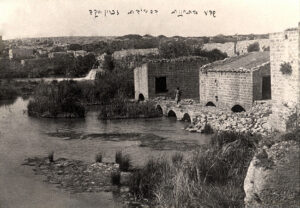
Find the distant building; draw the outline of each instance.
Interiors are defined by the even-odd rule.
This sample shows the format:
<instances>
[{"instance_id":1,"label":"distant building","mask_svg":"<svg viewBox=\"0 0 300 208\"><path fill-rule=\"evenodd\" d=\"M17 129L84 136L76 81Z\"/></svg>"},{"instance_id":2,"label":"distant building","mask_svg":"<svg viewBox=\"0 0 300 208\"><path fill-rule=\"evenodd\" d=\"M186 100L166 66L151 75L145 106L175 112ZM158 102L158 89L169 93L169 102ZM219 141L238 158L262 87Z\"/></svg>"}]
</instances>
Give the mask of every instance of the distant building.
<instances>
[{"instance_id":1,"label":"distant building","mask_svg":"<svg viewBox=\"0 0 300 208\"><path fill-rule=\"evenodd\" d=\"M271 75L272 75L272 114L270 119L273 128L280 131L284 131L299 128L300 120L300 71L299 67L300 53L300 22L298 28L290 29L278 33L274 33L270 34L270 42L271 40L270 49Z\"/></svg>"},{"instance_id":2,"label":"distant building","mask_svg":"<svg viewBox=\"0 0 300 208\"><path fill-rule=\"evenodd\" d=\"M33 49L27 48L11 48L13 49L9 49L9 58L12 59L23 59L32 58L34 56Z\"/></svg>"},{"instance_id":3,"label":"distant building","mask_svg":"<svg viewBox=\"0 0 300 208\"><path fill-rule=\"evenodd\" d=\"M71 54L75 57L82 56L82 57L87 55L89 53L87 51L81 50L74 51L72 50L68 50L67 53L70 54Z\"/></svg>"},{"instance_id":4,"label":"distant building","mask_svg":"<svg viewBox=\"0 0 300 208\"><path fill-rule=\"evenodd\" d=\"M200 68L199 78L200 80L200 104L204 106L215 106L226 110L230 109L235 112L251 109L254 101L261 100L271 99L271 84L269 56L269 52L253 52L242 56L238 56L229 58L206 65Z\"/></svg>"},{"instance_id":5,"label":"distant building","mask_svg":"<svg viewBox=\"0 0 300 208\"><path fill-rule=\"evenodd\" d=\"M53 58L62 57L68 55L68 53L66 52L52 52L48 54L48 58L52 59Z\"/></svg>"},{"instance_id":6,"label":"distant building","mask_svg":"<svg viewBox=\"0 0 300 208\"><path fill-rule=\"evenodd\" d=\"M269 49L270 45L270 40L268 39L256 39L254 40L244 40L235 42L217 43L207 43L203 45L203 49L209 51L214 50L212 49L217 49L224 53L225 53L230 57L239 55L243 55L248 53L248 46L252 44L257 42L259 45L259 51L265 51Z\"/></svg>"},{"instance_id":7,"label":"distant building","mask_svg":"<svg viewBox=\"0 0 300 208\"><path fill-rule=\"evenodd\" d=\"M170 97L174 97L176 88L179 87L182 92L182 98L189 98L199 100L199 68L204 64L208 64L208 59L201 57L182 57L174 59L165 59L153 60L149 61L141 66L134 69L134 79L135 95L135 99L139 100L148 99L154 98L160 96Z\"/></svg>"},{"instance_id":8,"label":"distant building","mask_svg":"<svg viewBox=\"0 0 300 208\"><path fill-rule=\"evenodd\" d=\"M119 60L128 56L135 56L140 55L142 56L157 55L159 54L159 52L158 48L151 48L147 49L130 49L126 50L116 51L112 54L112 56L115 60Z\"/></svg>"}]
</instances>

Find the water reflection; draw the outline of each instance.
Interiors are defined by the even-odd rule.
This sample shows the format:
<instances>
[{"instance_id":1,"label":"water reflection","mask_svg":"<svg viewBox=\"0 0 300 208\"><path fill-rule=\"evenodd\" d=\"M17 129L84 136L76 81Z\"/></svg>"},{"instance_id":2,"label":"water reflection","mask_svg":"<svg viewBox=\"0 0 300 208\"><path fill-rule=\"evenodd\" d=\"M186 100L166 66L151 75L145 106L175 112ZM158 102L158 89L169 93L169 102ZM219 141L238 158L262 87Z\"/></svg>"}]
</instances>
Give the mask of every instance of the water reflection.
<instances>
[{"instance_id":1,"label":"water reflection","mask_svg":"<svg viewBox=\"0 0 300 208\"><path fill-rule=\"evenodd\" d=\"M103 160L107 162L114 162L115 152L121 150L131 156L133 165L138 166L142 165L147 161L149 157L157 157L166 154L171 154L176 151L187 151L198 145L209 142L209 137L199 134L188 132L182 129L189 123L180 122L163 117L162 118L144 119L112 120L101 121L96 117L98 116L97 107L90 108L85 119L52 119L28 117L26 113L28 101L21 98L16 99L18 100L2 102L0 109L0 187L7 187L7 190L0 189L0 203L4 201L10 202L12 197L17 198L21 196L20 200L13 202L27 205L23 207L33 207L30 203L40 203L41 207L48 207L41 202L40 198L50 197L52 202L52 207L102 207L118 207L115 202L111 193L108 199L99 193L90 195L83 194L70 197L67 193L61 193L47 185L33 175L32 170L20 166L25 158L39 156L46 156L48 152L54 150L56 158L63 157L71 159L93 162L96 154L99 152L103 153ZM30 197L25 194L29 189L32 193ZM32 198L36 200L30 201L23 197ZM18 207L19 204L10 205L10 207Z\"/></svg>"}]
</instances>

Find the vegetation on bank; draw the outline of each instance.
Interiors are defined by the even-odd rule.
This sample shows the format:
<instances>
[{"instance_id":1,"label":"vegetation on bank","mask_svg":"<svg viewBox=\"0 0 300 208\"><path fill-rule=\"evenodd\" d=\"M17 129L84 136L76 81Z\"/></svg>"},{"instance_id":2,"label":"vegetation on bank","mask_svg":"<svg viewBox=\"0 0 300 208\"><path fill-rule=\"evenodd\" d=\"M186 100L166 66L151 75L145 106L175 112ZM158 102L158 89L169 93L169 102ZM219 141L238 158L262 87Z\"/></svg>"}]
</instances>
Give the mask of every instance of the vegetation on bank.
<instances>
[{"instance_id":1,"label":"vegetation on bank","mask_svg":"<svg viewBox=\"0 0 300 208\"><path fill-rule=\"evenodd\" d=\"M27 106L28 110L28 114L31 116L52 117L85 117L85 109L80 100L82 96L82 91L76 82L72 81L63 81L61 82L53 82L50 84L42 83L37 87L32 99Z\"/></svg>"},{"instance_id":2,"label":"vegetation on bank","mask_svg":"<svg viewBox=\"0 0 300 208\"><path fill-rule=\"evenodd\" d=\"M18 91L15 86L12 85L7 82L1 82L0 80L0 100L4 100L15 99L17 97L18 93Z\"/></svg>"},{"instance_id":3,"label":"vegetation on bank","mask_svg":"<svg viewBox=\"0 0 300 208\"><path fill-rule=\"evenodd\" d=\"M129 118L145 118L158 117L162 116L161 112L156 109L154 103L148 102L136 103L138 102L131 102L127 100L121 99L114 99L110 104L101 106L100 109L99 119L108 119Z\"/></svg>"},{"instance_id":4,"label":"vegetation on bank","mask_svg":"<svg viewBox=\"0 0 300 208\"><path fill-rule=\"evenodd\" d=\"M7 58L0 59L0 79L15 78L30 78L53 77L81 77L86 75L90 70L96 62L96 58L93 54L89 54L85 56L74 57L68 54L57 57L51 58L52 59L43 57L31 59L24 59L25 64L21 64L21 60L15 59L11 60Z\"/></svg>"},{"instance_id":5,"label":"vegetation on bank","mask_svg":"<svg viewBox=\"0 0 300 208\"><path fill-rule=\"evenodd\" d=\"M199 148L191 158L183 158L183 156L177 154L172 157L172 161L165 158L155 159L151 159L142 169L134 171L130 184L130 191L136 198L146 198L154 201L156 205L160 205L163 207L187 207L191 208L196 207L244 207L244 197L243 184L249 164L255 152L257 144L260 139L258 136L253 136L244 134L221 132L212 137L210 145Z\"/></svg>"},{"instance_id":6,"label":"vegetation on bank","mask_svg":"<svg viewBox=\"0 0 300 208\"><path fill-rule=\"evenodd\" d=\"M35 88L38 84L37 82L21 82L10 80L0 80L0 100L13 100L17 98L17 96L21 96L24 98L28 97L29 96L33 93Z\"/></svg>"}]
</instances>

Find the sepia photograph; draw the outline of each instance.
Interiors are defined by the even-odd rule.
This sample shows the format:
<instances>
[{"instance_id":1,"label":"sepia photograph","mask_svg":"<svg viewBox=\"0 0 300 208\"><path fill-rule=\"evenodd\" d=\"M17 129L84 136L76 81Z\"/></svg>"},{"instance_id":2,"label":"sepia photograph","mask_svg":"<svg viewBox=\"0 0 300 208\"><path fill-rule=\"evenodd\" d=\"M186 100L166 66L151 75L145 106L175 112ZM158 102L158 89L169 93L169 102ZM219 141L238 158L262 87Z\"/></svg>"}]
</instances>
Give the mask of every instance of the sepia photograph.
<instances>
[{"instance_id":1,"label":"sepia photograph","mask_svg":"<svg viewBox=\"0 0 300 208\"><path fill-rule=\"evenodd\" d=\"M32 0L0 0L0 208L300 208L300 0Z\"/></svg>"}]
</instances>

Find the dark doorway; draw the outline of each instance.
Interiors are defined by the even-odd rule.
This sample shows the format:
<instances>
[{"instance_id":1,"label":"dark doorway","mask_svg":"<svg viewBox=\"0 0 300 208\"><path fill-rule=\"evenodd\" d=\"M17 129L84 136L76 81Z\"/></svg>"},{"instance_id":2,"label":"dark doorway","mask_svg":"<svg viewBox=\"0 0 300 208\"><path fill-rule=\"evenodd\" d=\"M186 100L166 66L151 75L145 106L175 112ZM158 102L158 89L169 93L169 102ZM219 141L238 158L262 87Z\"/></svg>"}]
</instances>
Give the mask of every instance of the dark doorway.
<instances>
[{"instance_id":1,"label":"dark doorway","mask_svg":"<svg viewBox=\"0 0 300 208\"><path fill-rule=\"evenodd\" d=\"M155 80L155 92L158 93L162 93L167 92L167 88L166 77L156 77Z\"/></svg>"},{"instance_id":2,"label":"dark doorway","mask_svg":"<svg viewBox=\"0 0 300 208\"><path fill-rule=\"evenodd\" d=\"M231 110L234 112L242 112L246 110L241 106L239 105L234 105L236 106L233 106Z\"/></svg>"},{"instance_id":3,"label":"dark doorway","mask_svg":"<svg viewBox=\"0 0 300 208\"><path fill-rule=\"evenodd\" d=\"M213 102L209 102L205 105L207 106L211 106L216 107L216 106Z\"/></svg>"},{"instance_id":4,"label":"dark doorway","mask_svg":"<svg viewBox=\"0 0 300 208\"><path fill-rule=\"evenodd\" d=\"M138 101L144 101L145 99L143 95L144 94L139 94Z\"/></svg>"},{"instance_id":5,"label":"dark doorway","mask_svg":"<svg viewBox=\"0 0 300 208\"><path fill-rule=\"evenodd\" d=\"M271 99L271 80L270 76L265 76L264 78L263 76L262 83L262 98L263 100L270 99Z\"/></svg>"}]
</instances>

